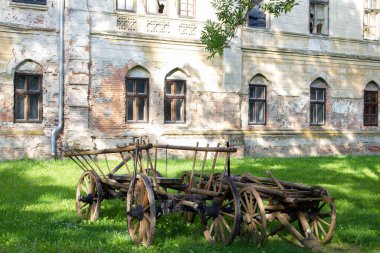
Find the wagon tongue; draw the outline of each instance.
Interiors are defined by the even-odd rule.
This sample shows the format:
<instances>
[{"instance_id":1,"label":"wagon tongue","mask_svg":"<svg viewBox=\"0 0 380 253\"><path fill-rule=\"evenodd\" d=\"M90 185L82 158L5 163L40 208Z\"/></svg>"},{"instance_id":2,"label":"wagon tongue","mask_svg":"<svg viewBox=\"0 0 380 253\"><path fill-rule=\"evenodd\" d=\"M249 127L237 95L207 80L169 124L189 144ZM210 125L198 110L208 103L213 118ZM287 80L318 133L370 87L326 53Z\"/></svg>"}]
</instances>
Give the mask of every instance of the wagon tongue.
<instances>
[{"instance_id":1,"label":"wagon tongue","mask_svg":"<svg viewBox=\"0 0 380 253\"><path fill-rule=\"evenodd\" d=\"M80 198L80 201L86 203L90 204L94 202L93 201L94 197L92 193L89 193L89 194Z\"/></svg>"}]
</instances>

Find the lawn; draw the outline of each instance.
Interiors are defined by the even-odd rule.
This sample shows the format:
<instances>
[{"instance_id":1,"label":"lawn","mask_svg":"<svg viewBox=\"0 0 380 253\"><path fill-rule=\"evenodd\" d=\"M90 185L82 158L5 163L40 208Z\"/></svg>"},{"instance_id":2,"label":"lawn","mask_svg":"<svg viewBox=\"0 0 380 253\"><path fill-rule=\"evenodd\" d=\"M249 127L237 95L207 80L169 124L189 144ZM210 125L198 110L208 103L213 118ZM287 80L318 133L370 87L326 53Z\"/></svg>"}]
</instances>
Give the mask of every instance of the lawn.
<instances>
[{"instance_id":1,"label":"lawn","mask_svg":"<svg viewBox=\"0 0 380 253\"><path fill-rule=\"evenodd\" d=\"M0 162L0 252L146 252L267 252L308 252L276 237L270 238L258 249L248 243L235 240L233 245L223 248L207 244L203 236L199 220L193 224L185 223L178 214L167 215L157 221L156 231L154 244L147 249L141 246L133 245L128 235L125 216L125 202L115 200L103 202L100 217L94 224L77 219L75 211L75 189L82 171L70 160L48 161L22 160ZM380 156L352 157L340 157L236 159L231 161L233 173L249 172L258 176L266 176L265 171L271 169L274 175L280 179L312 185L319 185L328 188L335 201L337 212L337 223L332 243L325 247L325 252L380 252ZM191 169L191 161L175 160L168 163L168 175L172 177L179 176L181 169ZM161 173L166 174L164 161L160 161Z\"/></svg>"}]
</instances>

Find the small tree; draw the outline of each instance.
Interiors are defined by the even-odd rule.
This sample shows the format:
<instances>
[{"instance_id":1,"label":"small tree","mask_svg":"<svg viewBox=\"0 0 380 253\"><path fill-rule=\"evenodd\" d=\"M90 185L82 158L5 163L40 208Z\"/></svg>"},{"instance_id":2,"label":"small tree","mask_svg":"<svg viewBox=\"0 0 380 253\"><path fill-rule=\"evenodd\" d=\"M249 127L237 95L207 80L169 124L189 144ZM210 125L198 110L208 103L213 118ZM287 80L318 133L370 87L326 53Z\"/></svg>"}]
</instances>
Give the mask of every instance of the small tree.
<instances>
[{"instance_id":1,"label":"small tree","mask_svg":"<svg viewBox=\"0 0 380 253\"><path fill-rule=\"evenodd\" d=\"M264 0L212 0L212 6L215 8L218 21L217 22L208 20L206 25L202 32L201 37L202 43L206 45L206 50L209 54L208 58L213 58L216 54L223 55L223 50L230 42L237 32L238 27L246 24L248 12L256 5L262 2ZM270 1L259 6L263 9L263 10L275 15L276 17L283 13L288 13L296 4L297 6L299 0L270 0Z\"/></svg>"}]
</instances>

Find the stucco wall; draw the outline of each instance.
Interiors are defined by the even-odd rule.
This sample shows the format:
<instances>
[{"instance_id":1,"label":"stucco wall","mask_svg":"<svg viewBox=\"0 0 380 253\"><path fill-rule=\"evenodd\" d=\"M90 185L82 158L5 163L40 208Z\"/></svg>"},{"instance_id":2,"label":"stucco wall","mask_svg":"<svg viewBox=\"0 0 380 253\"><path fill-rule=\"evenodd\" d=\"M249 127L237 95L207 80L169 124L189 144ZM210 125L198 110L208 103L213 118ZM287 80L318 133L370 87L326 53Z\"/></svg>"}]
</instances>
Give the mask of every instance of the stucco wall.
<instances>
[{"instance_id":1,"label":"stucco wall","mask_svg":"<svg viewBox=\"0 0 380 253\"><path fill-rule=\"evenodd\" d=\"M264 29L241 28L222 56L209 61L199 37L206 18L216 19L209 1L196 1L195 18L182 18L177 13L177 0L168 0L166 15L147 14L144 0L135 0L135 12L124 12L116 9L114 0L99 0L89 1L67 0L65 15L65 83L64 130L60 135L58 146L60 151L64 148L104 148L127 143L126 138L135 135L146 135L154 142L187 145L224 143L228 140L239 148L238 155L271 156L325 155L336 154L378 154L380 150L380 127L363 127L363 90L371 80L380 85L380 41L362 40L363 8L362 1L351 0L347 1L331 0L329 6L330 13L329 32L327 36L309 34L309 1L302 1L288 14L277 18L269 17L269 27ZM50 152L50 130L57 125L58 73L58 0L48 0L46 6L18 4L0 0L0 151L0 160L27 157L48 157ZM29 61L41 65L43 77L43 123L14 123L13 113L14 97L13 76L18 66ZM145 72L149 78L149 119L147 123L126 123L126 110L125 77L135 69ZM163 115L164 85L165 78L176 71L181 72L187 82L186 107L186 124L165 124ZM263 126L248 125L248 83L257 74L264 76L268 82L267 124ZM326 125L312 128L309 123L309 111L310 83L320 77L327 83Z\"/></svg>"}]
</instances>

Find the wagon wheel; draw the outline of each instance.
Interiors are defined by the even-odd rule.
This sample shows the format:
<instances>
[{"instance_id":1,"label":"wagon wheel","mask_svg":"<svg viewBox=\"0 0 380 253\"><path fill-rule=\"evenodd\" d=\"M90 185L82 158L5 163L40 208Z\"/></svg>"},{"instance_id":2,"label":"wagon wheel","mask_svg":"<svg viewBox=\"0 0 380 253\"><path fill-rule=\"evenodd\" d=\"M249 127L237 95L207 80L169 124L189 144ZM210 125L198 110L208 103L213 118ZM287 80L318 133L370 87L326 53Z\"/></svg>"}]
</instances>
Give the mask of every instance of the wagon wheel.
<instances>
[{"instance_id":1,"label":"wagon wheel","mask_svg":"<svg viewBox=\"0 0 380 253\"><path fill-rule=\"evenodd\" d=\"M235 238L239 233L240 229L240 217L241 213L238 192L232 180L226 176L220 176L212 182L211 191L219 192L218 197L210 198L204 203L204 210L201 214L201 221L206 239L211 243L218 243L225 245L232 243Z\"/></svg>"},{"instance_id":2,"label":"wagon wheel","mask_svg":"<svg viewBox=\"0 0 380 253\"><path fill-rule=\"evenodd\" d=\"M76 199L76 204L77 214L79 218L89 220L93 222L97 219L99 214L102 198L102 188L101 181L98 175L93 171L85 171L80 178L77 186Z\"/></svg>"},{"instance_id":3,"label":"wagon wheel","mask_svg":"<svg viewBox=\"0 0 380 253\"><path fill-rule=\"evenodd\" d=\"M156 213L154 193L150 184L149 179L146 175L142 174L137 174L134 190L131 182L127 195L127 218L128 228L129 234L133 242L137 244L141 243L146 246L148 246L152 244L154 237L156 218ZM133 200L131 203L132 197L132 191L133 193Z\"/></svg>"},{"instance_id":4,"label":"wagon wheel","mask_svg":"<svg viewBox=\"0 0 380 253\"><path fill-rule=\"evenodd\" d=\"M321 244L326 244L330 242L332 238L335 227L336 221L336 208L333 202L330 203L322 201L319 201L307 214L306 212L308 223L312 232L317 240ZM324 197L325 196L330 198L331 196L327 190L323 190L325 191ZM306 235L301 225L300 224L300 230L303 235Z\"/></svg>"},{"instance_id":5,"label":"wagon wheel","mask_svg":"<svg viewBox=\"0 0 380 253\"><path fill-rule=\"evenodd\" d=\"M195 212L187 211L181 211L181 216L184 217L185 220L191 223L193 223L195 219L196 214ZM186 171L182 174L181 178L183 183L187 183L187 185L190 181L191 176L191 172L187 171Z\"/></svg>"},{"instance_id":6,"label":"wagon wheel","mask_svg":"<svg viewBox=\"0 0 380 253\"><path fill-rule=\"evenodd\" d=\"M258 192L250 186L241 188L239 191L239 197L241 206L241 210L243 219L241 226L241 236L251 241L256 245L260 245L264 241L266 237L266 229L267 225L266 219L265 208L262 200Z\"/></svg>"}]
</instances>

